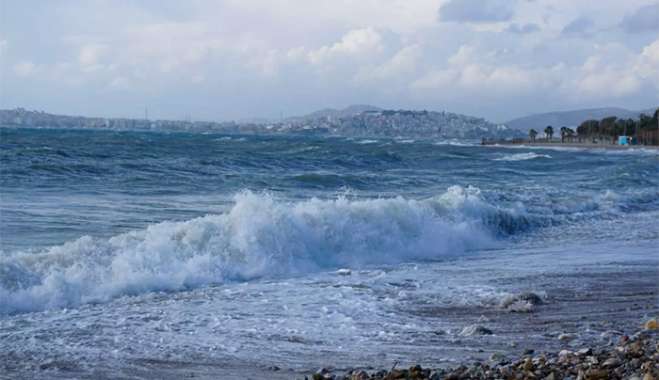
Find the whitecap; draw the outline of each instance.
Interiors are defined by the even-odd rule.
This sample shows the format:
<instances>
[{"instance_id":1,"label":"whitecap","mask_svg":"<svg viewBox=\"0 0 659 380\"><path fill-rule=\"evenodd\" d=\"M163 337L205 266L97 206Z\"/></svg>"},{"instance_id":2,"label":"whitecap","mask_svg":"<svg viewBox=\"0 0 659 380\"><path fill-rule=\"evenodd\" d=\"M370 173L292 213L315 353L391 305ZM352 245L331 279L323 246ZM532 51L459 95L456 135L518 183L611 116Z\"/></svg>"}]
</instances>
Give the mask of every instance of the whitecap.
<instances>
[{"instance_id":1,"label":"whitecap","mask_svg":"<svg viewBox=\"0 0 659 380\"><path fill-rule=\"evenodd\" d=\"M549 155L543 154L539 154L532 152L522 153L506 155L502 157L496 158L492 160L497 161L521 161L535 159L540 158L544 158L548 159L553 158Z\"/></svg>"},{"instance_id":2,"label":"whitecap","mask_svg":"<svg viewBox=\"0 0 659 380\"><path fill-rule=\"evenodd\" d=\"M485 201L477 188L453 186L444 193L430 199L416 200L401 197L381 199L353 200L343 197L330 200L313 199L297 202L284 202L265 194L242 192L235 196L233 205L226 213L202 217L182 222L165 222L151 225L146 228L105 239L86 236L59 246L49 248L40 253L19 252L0 257L0 313L10 313L76 306L92 302L105 302L120 296L141 294L154 291L177 291L213 284L275 276L294 275L337 268L358 268L363 265L396 263L420 259L435 259L496 246L496 236L524 229L528 224L524 211L500 208Z\"/></svg>"}]
</instances>

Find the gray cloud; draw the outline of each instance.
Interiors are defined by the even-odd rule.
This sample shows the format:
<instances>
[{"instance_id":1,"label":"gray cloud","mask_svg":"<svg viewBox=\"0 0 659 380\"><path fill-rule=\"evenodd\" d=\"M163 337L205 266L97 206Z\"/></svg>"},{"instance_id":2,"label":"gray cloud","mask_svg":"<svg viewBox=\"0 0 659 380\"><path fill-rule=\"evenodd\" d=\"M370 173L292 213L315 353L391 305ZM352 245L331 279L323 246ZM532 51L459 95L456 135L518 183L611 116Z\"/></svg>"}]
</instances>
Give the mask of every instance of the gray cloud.
<instances>
[{"instance_id":1,"label":"gray cloud","mask_svg":"<svg viewBox=\"0 0 659 380\"><path fill-rule=\"evenodd\" d=\"M511 19L513 15L513 11L514 1L506 0L450 0L449 2L441 6L439 12L440 21L469 22L479 23L484 22L496 22L507 21Z\"/></svg>"},{"instance_id":2,"label":"gray cloud","mask_svg":"<svg viewBox=\"0 0 659 380\"><path fill-rule=\"evenodd\" d=\"M580 17L567 24L562 30L562 34L569 36L588 36L592 31L594 24L592 20L586 17Z\"/></svg>"},{"instance_id":3,"label":"gray cloud","mask_svg":"<svg viewBox=\"0 0 659 380\"><path fill-rule=\"evenodd\" d=\"M529 34L534 33L540 31L540 27L536 24L530 23L520 25L520 24L513 23L506 28L506 32L517 34Z\"/></svg>"},{"instance_id":4,"label":"gray cloud","mask_svg":"<svg viewBox=\"0 0 659 380\"><path fill-rule=\"evenodd\" d=\"M637 33L649 31L655 31L659 30L659 3L656 3L641 7L635 12L624 17L621 23L621 27L628 33Z\"/></svg>"},{"instance_id":5,"label":"gray cloud","mask_svg":"<svg viewBox=\"0 0 659 380\"><path fill-rule=\"evenodd\" d=\"M190 2L146 0L131 2L69 0L56 2L29 0L3 3L11 17L0 23L0 108L24 107L58 113L140 117L146 105L152 117L219 120L299 114L326 107L340 107L353 103L369 103L385 107L423 109L443 109L501 120L512 119L516 114L555 109L618 105L641 110L659 102L659 35L650 33L627 34L620 26L596 33L592 24L618 23L625 10L645 7L649 0L604 0L572 6L565 0L526 1L522 0L445 1L439 17L463 22L437 22L437 0L406 0L350 1L350 7L334 0L303 1L221 0L197 0ZM572 21L572 26L566 28L569 38L555 34ZM592 21L578 20L586 14Z\"/></svg>"}]
</instances>

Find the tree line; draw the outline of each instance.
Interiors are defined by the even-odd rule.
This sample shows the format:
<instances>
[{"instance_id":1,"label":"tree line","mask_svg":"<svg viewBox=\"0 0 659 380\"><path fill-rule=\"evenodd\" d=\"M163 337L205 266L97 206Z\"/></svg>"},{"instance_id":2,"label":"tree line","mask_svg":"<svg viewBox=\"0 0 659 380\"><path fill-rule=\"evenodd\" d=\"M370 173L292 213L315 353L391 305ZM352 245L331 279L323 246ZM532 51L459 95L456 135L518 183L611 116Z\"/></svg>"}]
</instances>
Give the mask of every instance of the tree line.
<instances>
[{"instance_id":1,"label":"tree line","mask_svg":"<svg viewBox=\"0 0 659 380\"><path fill-rule=\"evenodd\" d=\"M591 119L584 121L574 130L565 126L560 128L561 142L586 141L603 143L601 142L616 143L618 136L628 136L633 138L635 142L642 144L653 145L659 145L659 108L657 108L652 116L641 114L638 119L626 118L618 118L614 116L606 117L600 120ZM553 138L554 130L553 126L547 126L544 130L545 139L550 142ZM538 133L534 128L529 131L529 137L532 142L536 141Z\"/></svg>"}]
</instances>

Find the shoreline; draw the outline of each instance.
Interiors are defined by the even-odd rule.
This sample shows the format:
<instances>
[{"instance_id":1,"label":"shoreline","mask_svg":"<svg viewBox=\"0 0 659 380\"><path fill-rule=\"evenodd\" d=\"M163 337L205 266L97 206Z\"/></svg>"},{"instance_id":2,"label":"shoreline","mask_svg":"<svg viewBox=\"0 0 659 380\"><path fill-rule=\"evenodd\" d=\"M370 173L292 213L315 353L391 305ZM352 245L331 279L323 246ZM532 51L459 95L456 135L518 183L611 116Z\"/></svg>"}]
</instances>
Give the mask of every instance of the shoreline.
<instances>
[{"instance_id":1,"label":"shoreline","mask_svg":"<svg viewBox=\"0 0 659 380\"><path fill-rule=\"evenodd\" d=\"M640 149L657 150L659 151L659 146L655 145L628 145L626 146L614 144L603 144L581 143L576 143L572 142L568 143L554 142L530 142L526 141L522 142L500 141L483 141L480 146L505 147L519 147L521 148L528 147L559 148L564 147L569 148L592 149L615 150L629 150L631 151Z\"/></svg>"},{"instance_id":2,"label":"shoreline","mask_svg":"<svg viewBox=\"0 0 659 380\"><path fill-rule=\"evenodd\" d=\"M488 360L477 361L447 368L424 368L419 365L413 365L408 368L397 368L395 364L390 370L368 371L361 369L350 370L337 375L323 368L309 377L314 380L383 380L402 379L433 380L448 379L452 380L465 379L540 379L549 380L566 379L589 380L619 379L652 380L659 378L659 343L657 339L657 320L653 318L646 321L643 327L632 334L616 331L607 343L594 346L588 345L566 348L559 351L545 352L537 352L533 349L527 349L524 354L511 359L503 355L492 354Z\"/></svg>"},{"instance_id":3,"label":"shoreline","mask_svg":"<svg viewBox=\"0 0 659 380\"><path fill-rule=\"evenodd\" d=\"M649 257L627 262L607 262L611 270L602 269L579 271L568 274L542 273L503 277L496 281L502 286L514 284L516 291L511 303L507 302L494 306L443 307L432 304L416 306L405 311L420 316L430 325L437 326L437 330L413 334L399 342L400 346L422 344L424 340L433 346L432 352L414 356L401 356L399 351L389 348L386 360L356 363L340 357L341 348L328 347L325 356L305 363L285 362L274 360L254 361L228 357L222 359L199 355L185 359L161 356L114 357L110 352L102 352L81 362L67 354L50 356L44 361L30 352L0 351L0 371L11 377L38 379L44 378L147 379L176 379L185 378L214 379L346 379L353 380L406 378L410 379L515 378L513 374L521 374L519 378L532 378L527 372L532 368L535 378L562 379L569 375L575 380L579 371L578 365L585 365L581 379L629 378L632 374L643 380L658 379L657 372L645 379L640 366L649 361L656 371L659 354L648 352L651 357L633 362L625 356L618 360L622 363L609 371L622 367L623 377L611 372L604 376L600 365L617 352L615 344L621 341L623 351L640 337L645 339L643 346L657 347L657 332L635 334L645 323L658 315L657 258ZM302 340L296 344L322 345L322 341ZM57 317L58 313L44 313L33 316ZM272 350L280 349L277 341L271 341ZM594 354L580 354L582 349L590 349ZM457 327L446 330L439 322ZM361 343L347 340L345 346ZM88 310L93 313L96 307L90 306Z\"/></svg>"}]
</instances>

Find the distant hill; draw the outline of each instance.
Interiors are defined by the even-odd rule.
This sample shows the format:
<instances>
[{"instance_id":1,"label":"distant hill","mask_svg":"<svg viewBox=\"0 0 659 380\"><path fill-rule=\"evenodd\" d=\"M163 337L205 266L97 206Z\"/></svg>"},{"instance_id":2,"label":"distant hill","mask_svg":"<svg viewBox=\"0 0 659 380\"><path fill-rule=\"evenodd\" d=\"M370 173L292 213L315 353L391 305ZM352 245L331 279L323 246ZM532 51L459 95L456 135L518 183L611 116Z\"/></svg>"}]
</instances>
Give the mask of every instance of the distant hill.
<instances>
[{"instance_id":1,"label":"distant hill","mask_svg":"<svg viewBox=\"0 0 659 380\"><path fill-rule=\"evenodd\" d=\"M533 128L537 130L543 129L549 125L556 127L560 127L564 126L571 127L576 127L582 122L589 119L595 119L599 120L606 117L613 116L620 118L638 118L641 113L651 114L654 113L654 109L635 111L629 110L622 108L609 107L605 108L586 109L567 111L543 113L519 118L503 123L511 128L523 131L527 131Z\"/></svg>"},{"instance_id":2,"label":"distant hill","mask_svg":"<svg viewBox=\"0 0 659 380\"><path fill-rule=\"evenodd\" d=\"M490 138L507 138L523 136L522 132L489 122L483 119L454 113L420 110L386 110L371 106L358 105L340 109L325 109L303 116L268 123L250 122L214 122L103 118L58 115L24 109L0 110L0 126L36 128L71 128L125 130L147 130L174 131L271 134L286 133L320 135L374 137L457 138L471 139Z\"/></svg>"},{"instance_id":3,"label":"distant hill","mask_svg":"<svg viewBox=\"0 0 659 380\"><path fill-rule=\"evenodd\" d=\"M342 109L327 108L316 111L305 115L286 118L284 122L302 122L322 119L331 120L335 120L347 117L355 116L367 111L381 111L382 109L378 107L369 105L351 105Z\"/></svg>"},{"instance_id":4,"label":"distant hill","mask_svg":"<svg viewBox=\"0 0 659 380\"><path fill-rule=\"evenodd\" d=\"M447 112L443 112L420 110L386 110L371 106L356 105L341 110L329 109L322 110L300 117L287 119L280 123L273 124L266 127L273 132L298 133L343 136L366 137L403 137L426 138L457 138L470 139L493 138L509 138L523 136L521 132L511 129L503 125L497 125L480 118Z\"/></svg>"}]
</instances>

